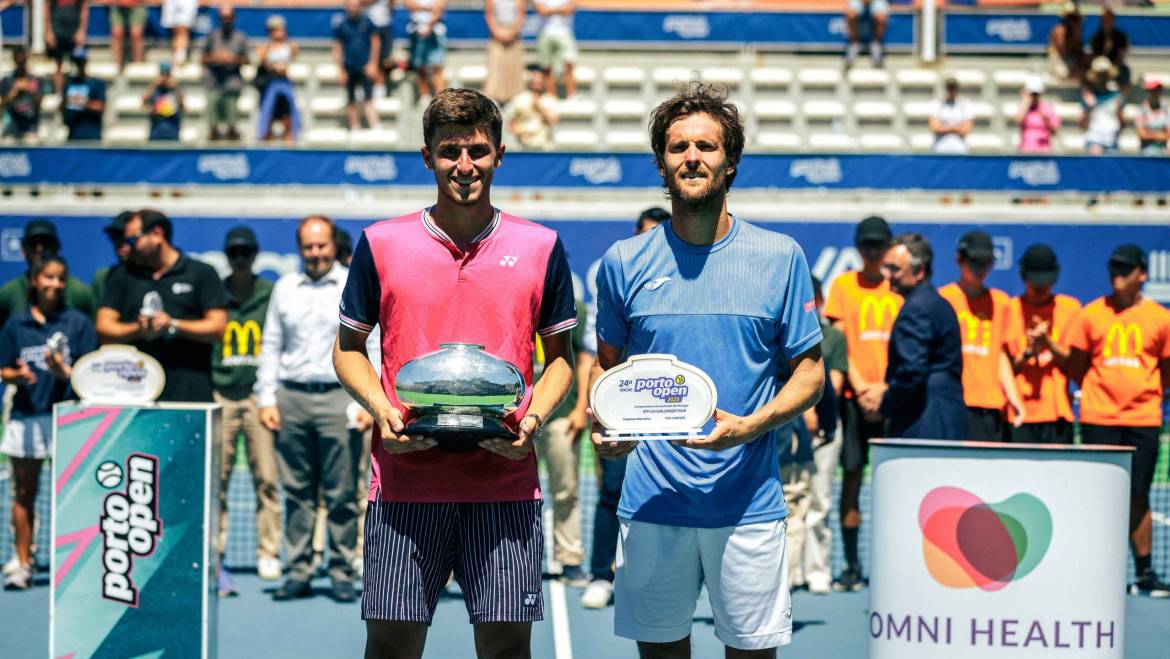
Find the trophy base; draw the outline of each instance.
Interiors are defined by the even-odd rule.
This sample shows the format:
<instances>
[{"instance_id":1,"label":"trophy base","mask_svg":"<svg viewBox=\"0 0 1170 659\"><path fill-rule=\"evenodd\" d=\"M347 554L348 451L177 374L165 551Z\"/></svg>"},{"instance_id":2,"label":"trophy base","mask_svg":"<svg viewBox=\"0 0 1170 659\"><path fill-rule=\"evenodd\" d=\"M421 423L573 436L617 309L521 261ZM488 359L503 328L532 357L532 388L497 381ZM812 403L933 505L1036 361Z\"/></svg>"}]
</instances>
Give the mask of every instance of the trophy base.
<instances>
[{"instance_id":1,"label":"trophy base","mask_svg":"<svg viewBox=\"0 0 1170 659\"><path fill-rule=\"evenodd\" d=\"M469 451L479 448L478 443L483 440L496 438L515 439L518 435L506 427L500 419L470 414L456 414L441 413L422 416L406 424L405 434L433 438L437 443L437 448L450 451Z\"/></svg>"},{"instance_id":2,"label":"trophy base","mask_svg":"<svg viewBox=\"0 0 1170 659\"><path fill-rule=\"evenodd\" d=\"M688 431L675 431L658 433L650 432L617 431L609 430L604 431L602 440L619 442L624 441L670 441L694 439L703 439L707 436L699 429Z\"/></svg>"}]
</instances>

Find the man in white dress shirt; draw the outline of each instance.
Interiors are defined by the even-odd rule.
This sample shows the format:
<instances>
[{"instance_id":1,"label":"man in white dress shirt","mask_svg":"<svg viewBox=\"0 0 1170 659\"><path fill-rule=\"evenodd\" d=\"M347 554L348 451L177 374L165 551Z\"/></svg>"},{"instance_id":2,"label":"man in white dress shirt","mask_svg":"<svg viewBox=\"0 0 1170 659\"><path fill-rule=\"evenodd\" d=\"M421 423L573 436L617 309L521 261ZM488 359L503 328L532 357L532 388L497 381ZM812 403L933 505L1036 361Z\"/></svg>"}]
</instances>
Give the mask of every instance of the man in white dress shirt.
<instances>
[{"instance_id":1,"label":"man in white dress shirt","mask_svg":"<svg viewBox=\"0 0 1170 659\"><path fill-rule=\"evenodd\" d=\"M355 601L352 566L357 538L358 505L355 495L362 436L347 430L346 408L350 399L336 379L331 353L337 330L336 312L347 277L347 269L337 262L333 221L320 215L303 218L296 231L304 269L281 276L274 288L268 308L256 384L261 423L278 434L276 443L282 484L285 494L284 536L288 579L273 593L274 600L288 600L311 595L312 562L312 537L318 501L323 499L326 509L329 552L328 574L332 581L332 596L339 602Z\"/></svg>"}]
</instances>

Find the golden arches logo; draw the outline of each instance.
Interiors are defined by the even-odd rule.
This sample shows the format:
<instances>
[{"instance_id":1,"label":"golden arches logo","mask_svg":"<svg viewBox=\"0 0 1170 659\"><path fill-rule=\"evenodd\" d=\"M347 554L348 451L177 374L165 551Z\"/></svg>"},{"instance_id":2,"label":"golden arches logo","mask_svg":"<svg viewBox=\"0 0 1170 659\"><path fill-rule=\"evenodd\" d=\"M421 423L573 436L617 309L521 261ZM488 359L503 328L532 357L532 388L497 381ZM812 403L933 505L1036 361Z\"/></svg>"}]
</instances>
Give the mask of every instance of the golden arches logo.
<instances>
[{"instance_id":1,"label":"golden arches logo","mask_svg":"<svg viewBox=\"0 0 1170 659\"><path fill-rule=\"evenodd\" d=\"M957 315L961 330L964 337L963 345L980 345L989 349L991 342L991 321L982 319L968 311L960 311Z\"/></svg>"},{"instance_id":2,"label":"golden arches logo","mask_svg":"<svg viewBox=\"0 0 1170 659\"><path fill-rule=\"evenodd\" d=\"M859 328L862 333L871 330L882 330L890 328L898 312L897 300L891 296L870 295L864 298L861 304L859 318Z\"/></svg>"},{"instance_id":3,"label":"golden arches logo","mask_svg":"<svg viewBox=\"0 0 1170 659\"><path fill-rule=\"evenodd\" d=\"M233 320L228 322L224 335L222 353L223 358L248 355L259 356L261 349L261 338L262 334L260 326L255 320L249 320L242 323Z\"/></svg>"},{"instance_id":4,"label":"golden arches logo","mask_svg":"<svg viewBox=\"0 0 1170 659\"><path fill-rule=\"evenodd\" d=\"M1114 356L1125 357L1130 355L1130 349L1132 344L1132 354L1135 358L1142 353L1143 339L1141 328L1135 323L1124 324L1116 322L1109 327L1103 349L1103 356L1108 359Z\"/></svg>"}]
</instances>

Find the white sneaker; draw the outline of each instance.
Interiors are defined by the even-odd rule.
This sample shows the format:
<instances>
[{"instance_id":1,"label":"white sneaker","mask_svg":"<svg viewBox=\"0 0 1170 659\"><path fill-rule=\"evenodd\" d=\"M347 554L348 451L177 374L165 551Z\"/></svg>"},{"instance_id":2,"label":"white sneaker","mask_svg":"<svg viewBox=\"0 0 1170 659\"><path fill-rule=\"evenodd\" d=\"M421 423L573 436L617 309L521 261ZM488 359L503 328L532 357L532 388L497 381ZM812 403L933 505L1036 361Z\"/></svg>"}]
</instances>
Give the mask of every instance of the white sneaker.
<instances>
[{"instance_id":1,"label":"white sneaker","mask_svg":"<svg viewBox=\"0 0 1170 659\"><path fill-rule=\"evenodd\" d=\"M22 565L4 577L3 586L5 590L25 590L30 587L32 580L32 571L31 566L24 566Z\"/></svg>"},{"instance_id":2,"label":"white sneaker","mask_svg":"<svg viewBox=\"0 0 1170 659\"><path fill-rule=\"evenodd\" d=\"M282 568L279 560L271 557L258 558L257 573L261 579L269 581L276 581L281 579L282 575Z\"/></svg>"},{"instance_id":3,"label":"white sneaker","mask_svg":"<svg viewBox=\"0 0 1170 659\"><path fill-rule=\"evenodd\" d=\"M19 562L19 558L14 554L10 560L3 565L2 572L4 576L14 573L24 566Z\"/></svg>"},{"instance_id":4,"label":"white sneaker","mask_svg":"<svg viewBox=\"0 0 1170 659\"><path fill-rule=\"evenodd\" d=\"M828 577L816 575L809 575L807 582L808 591L813 594L823 595L831 593L831 581Z\"/></svg>"},{"instance_id":5,"label":"white sneaker","mask_svg":"<svg viewBox=\"0 0 1170 659\"><path fill-rule=\"evenodd\" d=\"M608 606L612 598L614 589L612 582L601 579L597 579L590 582L586 588L581 598L581 603L584 608L595 609L603 609Z\"/></svg>"},{"instance_id":6,"label":"white sneaker","mask_svg":"<svg viewBox=\"0 0 1170 659\"><path fill-rule=\"evenodd\" d=\"M351 566L353 571L355 575L359 580L363 578L364 572L364 560L360 557L355 557L353 561Z\"/></svg>"}]
</instances>

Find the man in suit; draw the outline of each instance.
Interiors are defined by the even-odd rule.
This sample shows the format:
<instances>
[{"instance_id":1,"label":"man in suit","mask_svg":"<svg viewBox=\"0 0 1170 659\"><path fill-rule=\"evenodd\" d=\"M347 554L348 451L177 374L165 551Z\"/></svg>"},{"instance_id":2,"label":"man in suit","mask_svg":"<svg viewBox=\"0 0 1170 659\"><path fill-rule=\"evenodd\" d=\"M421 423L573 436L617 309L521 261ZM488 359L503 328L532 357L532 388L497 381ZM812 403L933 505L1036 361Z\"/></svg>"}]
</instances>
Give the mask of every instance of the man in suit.
<instances>
[{"instance_id":1,"label":"man in suit","mask_svg":"<svg viewBox=\"0 0 1170 659\"><path fill-rule=\"evenodd\" d=\"M880 411L888 422L887 433L890 437L935 439L965 439L967 434L967 420L962 387L962 352L958 322L954 310L936 291L930 280L932 272L932 252L929 242L921 234L907 233L895 238L883 261L882 269L893 290L904 297L904 304L892 328L885 382L878 392L868 394L881 396Z\"/></svg>"}]
</instances>

